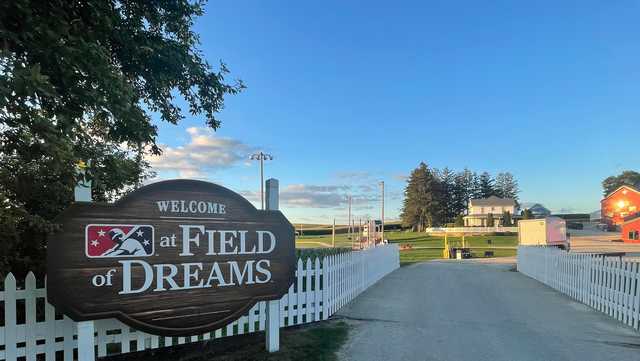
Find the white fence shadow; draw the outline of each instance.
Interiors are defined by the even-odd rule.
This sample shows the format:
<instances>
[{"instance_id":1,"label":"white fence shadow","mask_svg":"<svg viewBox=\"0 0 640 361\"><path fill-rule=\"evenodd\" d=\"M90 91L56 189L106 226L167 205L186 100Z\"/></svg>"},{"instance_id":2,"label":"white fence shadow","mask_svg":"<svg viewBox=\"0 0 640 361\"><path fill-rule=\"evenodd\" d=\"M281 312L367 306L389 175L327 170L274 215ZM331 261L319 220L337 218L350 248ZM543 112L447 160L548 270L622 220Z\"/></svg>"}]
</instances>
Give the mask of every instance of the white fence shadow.
<instances>
[{"instance_id":1,"label":"white fence shadow","mask_svg":"<svg viewBox=\"0 0 640 361\"><path fill-rule=\"evenodd\" d=\"M280 326L284 327L325 320L358 295L383 277L399 267L398 245L387 245L362 251L345 253L312 260L298 260L295 283L291 285L288 292L280 301ZM17 288L15 277L11 273L4 279L4 290L0 292L0 300L4 305L4 324L0 329L0 360L14 361L22 357L27 361L34 361L45 356L45 360L56 360L56 354L62 354L62 360L72 361L77 344L77 324L64 315L57 314L53 306L46 302L46 288L37 288L34 274L29 273L22 288ZM259 302L245 315L224 327L213 332L187 337L160 337L135 330L114 319L95 320L95 343L98 357L201 341L265 330L265 302Z\"/></svg>"}]
</instances>

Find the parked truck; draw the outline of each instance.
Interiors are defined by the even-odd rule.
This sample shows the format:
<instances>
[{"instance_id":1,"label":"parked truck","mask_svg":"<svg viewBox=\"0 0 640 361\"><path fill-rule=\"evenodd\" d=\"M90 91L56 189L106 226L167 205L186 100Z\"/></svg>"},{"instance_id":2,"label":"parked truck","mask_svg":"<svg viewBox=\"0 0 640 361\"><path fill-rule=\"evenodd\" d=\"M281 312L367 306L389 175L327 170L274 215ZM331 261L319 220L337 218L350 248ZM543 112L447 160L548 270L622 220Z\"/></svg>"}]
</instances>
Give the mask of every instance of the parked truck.
<instances>
[{"instance_id":1,"label":"parked truck","mask_svg":"<svg viewBox=\"0 0 640 361\"><path fill-rule=\"evenodd\" d=\"M570 246L569 236L568 238L566 221L561 218L552 216L538 219L520 220L518 223L518 239L520 245L529 245L554 246L562 249L569 250Z\"/></svg>"}]
</instances>

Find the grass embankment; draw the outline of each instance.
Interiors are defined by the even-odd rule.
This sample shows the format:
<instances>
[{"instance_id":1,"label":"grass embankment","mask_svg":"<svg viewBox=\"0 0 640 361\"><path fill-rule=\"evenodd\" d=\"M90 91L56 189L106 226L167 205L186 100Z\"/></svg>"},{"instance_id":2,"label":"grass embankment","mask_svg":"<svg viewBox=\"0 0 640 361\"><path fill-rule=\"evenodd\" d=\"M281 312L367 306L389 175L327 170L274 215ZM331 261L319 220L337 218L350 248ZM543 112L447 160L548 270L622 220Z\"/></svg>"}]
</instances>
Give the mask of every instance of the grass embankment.
<instances>
[{"instance_id":1,"label":"grass embankment","mask_svg":"<svg viewBox=\"0 0 640 361\"><path fill-rule=\"evenodd\" d=\"M268 353L265 349L265 337L264 332L218 339L213 341L181 345L169 348L115 356L111 360L118 361L245 361L292 361L296 360L327 361L337 360L337 352L347 339L349 326L343 321L325 321L304 326L280 329L280 351L275 353Z\"/></svg>"},{"instance_id":2,"label":"grass embankment","mask_svg":"<svg viewBox=\"0 0 640 361\"><path fill-rule=\"evenodd\" d=\"M442 258L444 246L444 235L430 235L420 232L389 231L385 233L385 237L391 243L396 243L407 248L400 251L400 260L402 265ZM504 257L516 255L517 235L476 235L465 237L465 246L470 248L474 257L484 257L486 252L493 252L493 257ZM332 244L332 235L318 235L316 236L297 236L296 243L297 248L330 248ZM350 248L352 243L345 234L337 234L335 243L335 247ZM461 236L448 236L449 246L456 247L462 247Z\"/></svg>"}]
</instances>

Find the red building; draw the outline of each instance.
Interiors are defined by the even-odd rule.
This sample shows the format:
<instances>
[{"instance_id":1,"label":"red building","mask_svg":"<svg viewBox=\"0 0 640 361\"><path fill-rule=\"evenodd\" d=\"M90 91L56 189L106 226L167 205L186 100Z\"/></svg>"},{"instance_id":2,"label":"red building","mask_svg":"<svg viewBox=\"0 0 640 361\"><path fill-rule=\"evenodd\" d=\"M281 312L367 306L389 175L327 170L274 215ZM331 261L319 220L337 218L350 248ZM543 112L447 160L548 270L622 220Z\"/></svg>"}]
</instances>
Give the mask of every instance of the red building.
<instances>
[{"instance_id":1,"label":"red building","mask_svg":"<svg viewBox=\"0 0 640 361\"><path fill-rule=\"evenodd\" d=\"M635 243L640 243L640 216L634 216L636 217L631 217L626 221L622 224L622 239L624 242Z\"/></svg>"},{"instance_id":2,"label":"red building","mask_svg":"<svg viewBox=\"0 0 640 361\"><path fill-rule=\"evenodd\" d=\"M624 185L620 187L611 193L601 201L601 206L602 218L604 222L613 225L621 225L625 222L625 218L634 215L640 211L640 192L632 187Z\"/></svg>"}]
</instances>

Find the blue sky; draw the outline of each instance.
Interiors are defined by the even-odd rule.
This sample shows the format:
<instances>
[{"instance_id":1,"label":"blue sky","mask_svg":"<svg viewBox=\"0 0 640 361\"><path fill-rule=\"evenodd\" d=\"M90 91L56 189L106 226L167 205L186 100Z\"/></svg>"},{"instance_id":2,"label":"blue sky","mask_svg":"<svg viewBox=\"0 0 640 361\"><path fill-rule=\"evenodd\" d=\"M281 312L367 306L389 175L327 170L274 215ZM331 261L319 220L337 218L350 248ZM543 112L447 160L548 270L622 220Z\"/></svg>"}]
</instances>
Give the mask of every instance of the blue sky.
<instances>
[{"instance_id":1,"label":"blue sky","mask_svg":"<svg viewBox=\"0 0 640 361\"><path fill-rule=\"evenodd\" d=\"M294 222L345 222L345 194L353 194L357 198L355 215L377 215L377 181L384 180L387 186L387 217L398 217L406 175L423 160L432 167L514 173L521 186L520 201L544 203L549 209L582 212L598 209L602 179L625 169L640 169L637 145L640 128L640 3L636 1L600 2L578 1L414 1L377 2L373 1L210 1L194 29L201 35L201 51L214 66L222 59L232 71L231 78L241 78L248 87L241 95L229 97L221 114L222 127L215 133L204 130L204 119L191 116L178 126L159 124L159 142L166 146L165 157L153 161L161 178L196 177L220 183L255 200L259 185L257 164L246 161L253 150L264 150L276 158L266 165L266 176L280 178L284 213Z\"/></svg>"}]
</instances>

